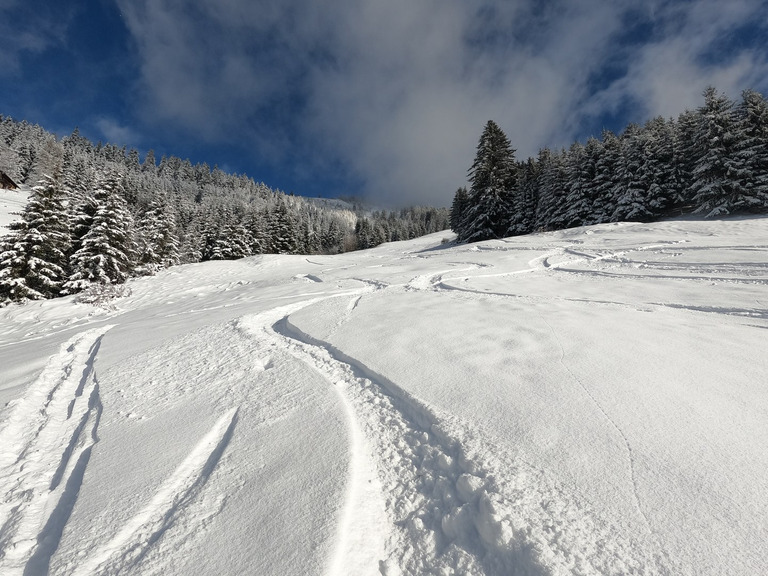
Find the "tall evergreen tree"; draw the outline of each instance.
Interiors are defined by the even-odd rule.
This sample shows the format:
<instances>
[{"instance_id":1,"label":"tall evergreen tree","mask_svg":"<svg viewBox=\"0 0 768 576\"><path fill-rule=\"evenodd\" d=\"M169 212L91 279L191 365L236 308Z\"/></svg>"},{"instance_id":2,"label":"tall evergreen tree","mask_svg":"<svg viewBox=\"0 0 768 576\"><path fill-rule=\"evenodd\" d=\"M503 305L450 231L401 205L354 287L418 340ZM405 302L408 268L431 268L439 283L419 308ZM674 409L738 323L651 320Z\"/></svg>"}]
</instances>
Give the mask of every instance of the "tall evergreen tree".
<instances>
[{"instance_id":1,"label":"tall evergreen tree","mask_svg":"<svg viewBox=\"0 0 768 576\"><path fill-rule=\"evenodd\" d=\"M610 221L646 221L651 219L651 213L646 204L646 196L649 185L649 175L644 170L644 154L642 142L643 133L637 125L630 124L622 135L620 141L622 150L614 181L614 187L612 195L612 202L614 210Z\"/></svg>"},{"instance_id":2,"label":"tall evergreen tree","mask_svg":"<svg viewBox=\"0 0 768 576\"><path fill-rule=\"evenodd\" d=\"M489 120L480 138L475 159L468 173L471 185L469 193L466 227L460 241L477 241L501 237L508 231L511 199L513 187L516 183L516 163L514 157L514 151L506 135L495 122Z\"/></svg>"},{"instance_id":3,"label":"tall evergreen tree","mask_svg":"<svg viewBox=\"0 0 768 576\"><path fill-rule=\"evenodd\" d=\"M738 152L738 127L733 114L734 102L711 87L704 91L705 103L699 110L699 125L694 141L696 157L693 173L692 193L696 211L711 217L728 214L742 206L744 167Z\"/></svg>"},{"instance_id":4,"label":"tall evergreen tree","mask_svg":"<svg viewBox=\"0 0 768 576\"><path fill-rule=\"evenodd\" d=\"M740 128L737 154L740 165L743 169L743 179L741 183L742 196L738 199L734 208L738 209L763 212L768 211L768 103L762 95L752 90L745 90L742 95L742 100L737 111L737 118Z\"/></svg>"},{"instance_id":5,"label":"tall evergreen tree","mask_svg":"<svg viewBox=\"0 0 768 576\"><path fill-rule=\"evenodd\" d=\"M69 248L69 235L65 205L65 195L60 185L51 177L45 177L42 184L34 188L32 195L21 216L21 220L10 225L11 233L0 241L0 302L35 300L58 296L66 279L67 255Z\"/></svg>"},{"instance_id":6,"label":"tall evergreen tree","mask_svg":"<svg viewBox=\"0 0 768 576\"><path fill-rule=\"evenodd\" d=\"M298 236L297 227L294 219L288 210L285 200L280 198L274 207L269 213L268 219L269 241L269 245L268 252L275 254L294 254L298 253Z\"/></svg>"},{"instance_id":7,"label":"tall evergreen tree","mask_svg":"<svg viewBox=\"0 0 768 576\"><path fill-rule=\"evenodd\" d=\"M699 116L697 111L687 110L679 115L674 136L674 170L677 183L672 200L673 206L684 211L692 210L694 194L693 181L693 175L697 160L696 139L699 123Z\"/></svg>"},{"instance_id":8,"label":"tall evergreen tree","mask_svg":"<svg viewBox=\"0 0 768 576\"><path fill-rule=\"evenodd\" d=\"M155 200L149 207L142 216L137 230L138 242L138 262L141 272L152 274L158 270L179 264L180 260L180 248L177 236L175 218L166 202Z\"/></svg>"},{"instance_id":9,"label":"tall evergreen tree","mask_svg":"<svg viewBox=\"0 0 768 576\"><path fill-rule=\"evenodd\" d=\"M647 185L645 204L652 218L662 217L668 211L673 202L675 191L679 186L676 178L674 160L674 127L671 123L659 117L649 121L644 128L641 138L641 146L643 154L643 177Z\"/></svg>"},{"instance_id":10,"label":"tall evergreen tree","mask_svg":"<svg viewBox=\"0 0 768 576\"><path fill-rule=\"evenodd\" d=\"M539 180L539 199L536 212L535 230L553 230L563 228L565 224L565 198L567 191L567 176L564 164L564 154L551 152L547 147L539 152L538 160L540 165Z\"/></svg>"},{"instance_id":11,"label":"tall evergreen tree","mask_svg":"<svg viewBox=\"0 0 768 576\"><path fill-rule=\"evenodd\" d=\"M569 150L566 158L567 188L567 195L565 199L566 215L564 221L566 227L580 226L589 222L592 210L591 193L595 172L599 142L591 137L587 142L587 146L583 146L579 143L574 143Z\"/></svg>"},{"instance_id":12,"label":"tall evergreen tree","mask_svg":"<svg viewBox=\"0 0 768 576\"><path fill-rule=\"evenodd\" d=\"M533 231L535 226L536 206L538 202L538 186L539 166L535 159L530 158L518 168L518 180L514 197L512 214L507 235L518 235L527 234Z\"/></svg>"},{"instance_id":13,"label":"tall evergreen tree","mask_svg":"<svg viewBox=\"0 0 768 576\"><path fill-rule=\"evenodd\" d=\"M120 176L116 174L108 174L102 181L100 187L94 192L93 201L95 212L86 232L79 241L79 248L72 254L70 261L71 275L64 287L68 293L74 293L86 289L92 284L116 284L123 283L131 273L135 259L134 224L120 191Z\"/></svg>"},{"instance_id":14,"label":"tall evergreen tree","mask_svg":"<svg viewBox=\"0 0 768 576\"><path fill-rule=\"evenodd\" d=\"M464 229L466 218L466 214L469 203L469 198L467 190L465 187L459 187L454 196L450 211L450 228L456 233L458 237L462 237L466 234Z\"/></svg>"},{"instance_id":15,"label":"tall evergreen tree","mask_svg":"<svg viewBox=\"0 0 768 576\"><path fill-rule=\"evenodd\" d=\"M613 131L605 130L602 134L602 149L595 166L595 176L593 181L592 204L592 214L588 223L593 224L608 222L615 209L613 202L613 190L616 185L616 177L618 165L621 160L622 147L619 139Z\"/></svg>"}]
</instances>

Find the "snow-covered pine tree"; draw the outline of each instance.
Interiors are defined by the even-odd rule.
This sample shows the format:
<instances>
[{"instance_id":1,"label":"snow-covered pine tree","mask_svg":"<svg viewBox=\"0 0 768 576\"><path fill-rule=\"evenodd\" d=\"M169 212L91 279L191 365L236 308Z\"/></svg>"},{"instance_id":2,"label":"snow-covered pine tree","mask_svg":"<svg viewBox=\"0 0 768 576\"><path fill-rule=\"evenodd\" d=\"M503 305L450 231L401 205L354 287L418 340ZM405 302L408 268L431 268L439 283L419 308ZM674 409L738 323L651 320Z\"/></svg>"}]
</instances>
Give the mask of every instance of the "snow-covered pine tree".
<instances>
[{"instance_id":1,"label":"snow-covered pine tree","mask_svg":"<svg viewBox=\"0 0 768 576\"><path fill-rule=\"evenodd\" d=\"M337 218L330 218L327 225L322 234L321 243L322 251L327 254L335 254L339 253L343 250L345 237L345 233Z\"/></svg>"},{"instance_id":2,"label":"snow-covered pine tree","mask_svg":"<svg viewBox=\"0 0 768 576\"><path fill-rule=\"evenodd\" d=\"M58 182L48 175L34 190L21 216L21 220L10 225L11 233L0 241L0 303L51 298L59 295L66 279L67 255L70 240L65 205L66 196Z\"/></svg>"},{"instance_id":3,"label":"snow-covered pine tree","mask_svg":"<svg viewBox=\"0 0 768 576\"><path fill-rule=\"evenodd\" d=\"M201 254L201 261L218 260L231 260L241 257L242 248L238 236L234 213L227 207L219 205L206 216L206 222L203 233L203 240Z\"/></svg>"},{"instance_id":4,"label":"snow-covered pine tree","mask_svg":"<svg viewBox=\"0 0 768 576\"><path fill-rule=\"evenodd\" d=\"M649 186L648 175L643 169L644 163L642 139L644 134L636 124L630 124L625 130L620 139L622 152L617 166L617 170L612 197L614 208L610 221L649 221L652 217L651 213L646 204L646 193Z\"/></svg>"},{"instance_id":5,"label":"snow-covered pine tree","mask_svg":"<svg viewBox=\"0 0 768 576\"><path fill-rule=\"evenodd\" d=\"M465 234L464 227L466 219L466 214L469 198L466 187L459 187L455 193L450 210L450 214L449 218L450 222L450 228L456 233L458 237L463 237Z\"/></svg>"},{"instance_id":6,"label":"snow-covered pine tree","mask_svg":"<svg viewBox=\"0 0 768 576\"><path fill-rule=\"evenodd\" d=\"M269 245L268 252L275 254L296 254L298 251L298 236L296 224L293 217L289 212L284 199L280 197L268 215Z\"/></svg>"},{"instance_id":7,"label":"snow-covered pine tree","mask_svg":"<svg viewBox=\"0 0 768 576\"><path fill-rule=\"evenodd\" d=\"M564 211L567 182L567 177L564 164L564 153L554 153L547 148L543 148L539 153L538 159L539 167L539 197L536 211L535 230L552 230L564 228Z\"/></svg>"},{"instance_id":8,"label":"snow-covered pine tree","mask_svg":"<svg viewBox=\"0 0 768 576\"><path fill-rule=\"evenodd\" d=\"M263 210L251 209L245 220L245 224L252 239L252 243L250 248L251 254L262 254L266 252L269 236L266 216Z\"/></svg>"},{"instance_id":9,"label":"snow-covered pine tree","mask_svg":"<svg viewBox=\"0 0 768 576\"><path fill-rule=\"evenodd\" d=\"M678 116L674 134L674 173L677 184L672 199L673 206L684 212L692 211L694 193L693 188L694 177L693 173L697 159L696 144L696 135L698 131L699 117L696 111L687 110Z\"/></svg>"},{"instance_id":10,"label":"snow-covered pine tree","mask_svg":"<svg viewBox=\"0 0 768 576\"><path fill-rule=\"evenodd\" d=\"M565 201L566 212L564 222L566 227L582 226L590 221L592 213L592 191L596 165L600 144L595 138L589 138L586 147L577 142L573 144L569 150L566 158L567 194Z\"/></svg>"},{"instance_id":11,"label":"snow-covered pine tree","mask_svg":"<svg viewBox=\"0 0 768 576\"><path fill-rule=\"evenodd\" d=\"M521 235L530 233L534 230L536 209L538 198L538 183L539 165L534 159L530 158L518 167L516 190L513 199L513 208L507 235Z\"/></svg>"},{"instance_id":12,"label":"snow-covered pine tree","mask_svg":"<svg viewBox=\"0 0 768 576\"><path fill-rule=\"evenodd\" d=\"M116 284L123 283L133 270L135 259L134 223L121 194L119 174L107 174L103 178L93 196L94 215L86 231L79 240L77 249L70 258L71 275L65 286L66 293L75 293L83 290L94 284ZM86 225L87 218L83 218L82 226Z\"/></svg>"},{"instance_id":13,"label":"snow-covered pine tree","mask_svg":"<svg viewBox=\"0 0 768 576\"><path fill-rule=\"evenodd\" d=\"M602 150L596 162L592 193L592 202L591 219L586 223L593 224L608 222L615 209L612 200L612 195L616 182L616 174L621 156L621 143L616 135L612 131L604 130L602 134Z\"/></svg>"},{"instance_id":14,"label":"snow-covered pine tree","mask_svg":"<svg viewBox=\"0 0 768 576\"><path fill-rule=\"evenodd\" d=\"M761 212L768 212L768 103L762 95L753 90L747 90L742 93L742 101L737 110L737 117L740 128L737 155L744 175L741 185L742 195L737 201L733 209Z\"/></svg>"},{"instance_id":15,"label":"snow-covered pine tree","mask_svg":"<svg viewBox=\"0 0 768 576\"><path fill-rule=\"evenodd\" d=\"M712 86L704 91L705 105L699 109L699 124L694 140L696 158L693 171L692 195L696 213L705 213L705 217L715 217L729 214L742 207L744 190L742 186L745 177L743 159L738 155L739 126L734 117L733 111L734 103L724 95L718 93Z\"/></svg>"},{"instance_id":16,"label":"snow-covered pine tree","mask_svg":"<svg viewBox=\"0 0 768 576\"><path fill-rule=\"evenodd\" d=\"M180 244L177 236L175 219L164 198L152 202L149 207L141 217L137 232L138 244L138 272L152 274L164 268L179 264L180 260Z\"/></svg>"},{"instance_id":17,"label":"snow-covered pine tree","mask_svg":"<svg viewBox=\"0 0 768 576\"><path fill-rule=\"evenodd\" d=\"M644 127L641 139L641 144L643 155L643 177L647 183L647 188L645 204L652 218L658 218L666 213L673 202L675 190L678 186L675 173L674 160L674 125L660 116L649 121Z\"/></svg>"},{"instance_id":18,"label":"snow-covered pine tree","mask_svg":"<svg viewBox=\"0 0 768 576\"><path fill-rule=\"evenodd\" d=\"M489 119L480 138L475 159L468 173L470 184L465 233L458 240L470 242L503 237L508 230L511 211L510 204L513 188L516 183L516 163L514 157L515 152L505 134L495 122Z\"/></svg>"}]
</instances>

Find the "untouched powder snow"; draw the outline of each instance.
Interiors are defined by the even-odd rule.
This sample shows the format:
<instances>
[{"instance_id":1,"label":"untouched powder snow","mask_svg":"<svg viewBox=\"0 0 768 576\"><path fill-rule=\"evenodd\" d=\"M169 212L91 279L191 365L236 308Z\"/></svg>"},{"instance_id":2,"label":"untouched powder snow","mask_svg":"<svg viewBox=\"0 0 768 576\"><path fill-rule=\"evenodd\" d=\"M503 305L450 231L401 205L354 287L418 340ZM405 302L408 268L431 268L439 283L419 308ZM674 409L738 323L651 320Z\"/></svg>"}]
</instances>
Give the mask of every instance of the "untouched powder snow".
<instances>
[{"instance_id":1,"label":"untouched powder snow","mask_svg":"<svg viewBox=\"0 0 768 576\"><path fill-rule=\"evenodd\" d=\"M440 243L445 233L338 256L267 256L183 266L129 282L130 295L101 307L77 304L70 298L0 308L0 575L224 574L295 574L680 575L765 574L768 544L768 218L743 218L718 221L679 220L650 224L608 224L460 246Z\"/></svg>"}]
</instances>

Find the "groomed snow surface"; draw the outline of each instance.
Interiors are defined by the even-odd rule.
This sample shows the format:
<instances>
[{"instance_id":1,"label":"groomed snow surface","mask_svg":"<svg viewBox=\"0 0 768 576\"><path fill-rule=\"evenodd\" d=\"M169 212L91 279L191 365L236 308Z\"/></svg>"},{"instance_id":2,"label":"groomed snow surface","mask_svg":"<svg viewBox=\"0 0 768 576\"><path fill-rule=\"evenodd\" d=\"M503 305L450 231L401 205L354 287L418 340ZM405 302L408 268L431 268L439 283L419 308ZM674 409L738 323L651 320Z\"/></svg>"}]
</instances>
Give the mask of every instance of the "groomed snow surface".
<instances>
[{"instance_id":1,"label":"groomed snow surface","mask_svg":"<svg viewBox=\"0 0 768 576\"><path fill-rule=\"evenodd\" d=\"M429 574L556 575L764 575L768 562L768 218L745 218L720 221L670 221L653 224L609 224L461 246L440 243L447 233L338 256L268 256L179 267L129 283L130 295L99 308L62 299L0 309L0 575L216 574L301 575Z\"/></svg>"}]
</instances>

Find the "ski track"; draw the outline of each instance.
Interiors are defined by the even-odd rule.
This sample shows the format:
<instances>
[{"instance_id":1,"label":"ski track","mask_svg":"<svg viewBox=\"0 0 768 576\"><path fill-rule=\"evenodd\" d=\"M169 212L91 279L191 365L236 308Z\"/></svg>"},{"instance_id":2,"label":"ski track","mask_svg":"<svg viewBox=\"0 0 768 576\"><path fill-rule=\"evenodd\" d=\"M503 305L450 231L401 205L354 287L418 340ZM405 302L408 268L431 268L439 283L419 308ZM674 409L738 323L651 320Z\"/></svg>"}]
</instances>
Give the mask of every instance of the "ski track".
<instances>
[{"instance_id":1,"label":"ski track","mask_svg":"<svg viewBox=\"0 0 768 576\"><path fill-rule=\"evenodd\" d=\"M378 558L378 573L388 576L399 574L518 574L531 576L557 574L672 574L662 558L652 558L634 542L624 541L613 527L603 524L573 497L550 483L543 474L487 442L480 433L422 403L384 377L325 342L314 339L291 324L288 313L271 328L283 348L319 372L342 393L352 430L362 431L351 433L350 487L339 527L339 538L329 574L374 573L373 564ZM378 525L376 514L359 508L358 490L374 487L376 482L360 483L358 470L366 467L359 459L368 457L377 471L389 525L383 549L376 530L364 544L369 550L366 563L360 564L360 554L349 555L350 514L356 514L361 526Z\"/></svg>"},{"instance_id":2,"label":"ski track","mask_svg":"<svg viewBox=\"0 0 768 576\"><path fill-rule=\"evenodd\" d=\"M72 572L72 576L105 575L116 574L137 567L153 544L159 540L197 497L207 482L232 437L237 421L239 407L230 409L220 417L207 434L200 440L187 457L158 489L151 501L137 513L105 544L96 549Z\"/></svg>"},{"instance_id":3,"label":"ski track","mask_svg":"<svg viewBox=\"0 0 768 576\"><path fill-rule=\"evenodd\" d=\"M57 547L65 525L75 505L93 446L98 440L97 432L102 409L94 362L102 338L112 325L79 333L62 346L60 352L50 359L44 370L21 398L9 404L11 410L0 428L3 446L0 457L0 572L5 576L47 573L51 558Z\"/></svg>"}]
</instances>

